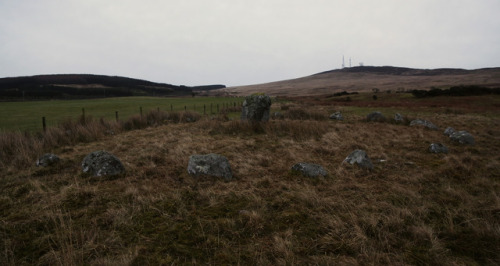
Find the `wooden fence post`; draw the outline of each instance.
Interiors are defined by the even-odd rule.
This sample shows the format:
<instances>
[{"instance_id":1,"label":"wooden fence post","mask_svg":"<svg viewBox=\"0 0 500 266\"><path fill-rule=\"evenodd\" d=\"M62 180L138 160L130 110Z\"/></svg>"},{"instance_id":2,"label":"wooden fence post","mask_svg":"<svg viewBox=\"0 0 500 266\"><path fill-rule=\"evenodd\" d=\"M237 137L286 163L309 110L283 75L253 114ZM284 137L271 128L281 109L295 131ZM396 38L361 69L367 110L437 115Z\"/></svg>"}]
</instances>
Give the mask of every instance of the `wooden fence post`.
<instances>
[{"instance_id":1,"label":"wooden fence post","mask_svg":"<svg viewBox=\"0 0 500 266\"><path fill-rule=\"evenodd\" d=\"M204 109L203 114L206 115L206 104L204 104Z\"/></svg>"},{"instance_id":2,"label":"wooden fence post","mask_svg":"<svg viewBox=\"0 0 500 266\"><path fill-rule=\"evenodd\" d=\"M43 130L45 133L46 129L46 118L44 117L42 117L42 124Z\"/></svg>"},{"instance_id":3,"label":"wooden fence post","mask_svg":"<svg viewBox=\"0 0 500 266\"><path fill-rule=\"evenodd\" d=\"M140 114L142 120L143 114L142 107L140 107Z\"/></svg>"},{"instance_id":4,"label":"wooden fence post","mask_svg":"<svg viewBox=\"0 0 500 266\"><path fill-rule=\"evenodd\" d=\"M119 118L118 111L115 111L115 116L117 123L119 120Z\"/></svg>"}]
</instances>

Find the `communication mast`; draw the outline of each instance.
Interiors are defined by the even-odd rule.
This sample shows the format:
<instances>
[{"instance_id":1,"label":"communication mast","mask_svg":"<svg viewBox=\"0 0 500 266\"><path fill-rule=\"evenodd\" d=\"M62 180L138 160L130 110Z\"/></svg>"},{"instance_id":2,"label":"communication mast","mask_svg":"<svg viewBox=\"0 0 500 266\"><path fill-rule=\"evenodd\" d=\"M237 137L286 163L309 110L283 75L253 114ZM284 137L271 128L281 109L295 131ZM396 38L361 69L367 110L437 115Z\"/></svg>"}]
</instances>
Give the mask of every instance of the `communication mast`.
<instances>
[{"instance_id":1,"label":"communication mast","mask_svg":"<svg viewBox=\"0 0 500 266\"><path fill-rule=\"evenodd\" d=\"M344 56L343 54L342 61L342 68L345 68L344 57Z\"/></svg>"}]
</instances>

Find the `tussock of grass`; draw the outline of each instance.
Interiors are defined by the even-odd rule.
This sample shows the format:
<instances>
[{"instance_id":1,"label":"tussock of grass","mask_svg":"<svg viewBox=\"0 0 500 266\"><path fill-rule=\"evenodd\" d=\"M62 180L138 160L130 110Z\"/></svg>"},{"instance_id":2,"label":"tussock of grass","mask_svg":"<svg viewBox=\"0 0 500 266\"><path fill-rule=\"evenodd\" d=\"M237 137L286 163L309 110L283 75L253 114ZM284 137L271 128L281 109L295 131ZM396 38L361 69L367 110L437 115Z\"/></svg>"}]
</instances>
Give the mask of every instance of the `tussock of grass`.
<instances>
[{"instance_id":1,"label":"tussock of grass","mask_svg":"<svg viewBox=\"0 0 500 266\"><path fill-rule=\"evenodd\" d=\"M82 122L70 123L60 131L53 129L51 141L44 145L41 135L7 134L0 139L9 154L21 150L27 154L16 154L18 166L28 159L27 169L2 168L0 182L0 261L6 265L33 264L133 264L138 265L157 264L385 264L477 264L494 265L500 263L499 231L500 187L498 170L500 158L496 151L500 148L499 131L491 126L496 121L494 117L440 113L432 117L423 117L444 128L448 125L473 131L477 142L475 146L462 146L451 143L441 132L387 123L363 123L362 118L348 117L346 122L286 119L257 124L219 119L201 119L195 123L176 123L187 120L159 114L144 115L143 120L160 121L155 124L132 124L130 129L145 127L141 130L124 130L122 125L91 119L84 124L100 130L87 129L90 137L68 143L57 139L67 130L75 130ZM105 149L121 159L127 169L127 175L120 178L91 180L81 177L79 164L85 155L96 149ZM197 178L189 176L186 170L189 154L220 153L229 159L235 179L229 183L214 178ZM34 149L45 152L48 147L63 159L60 165L44 169L32 166L31 154L25 146L40 145ZM328 170L330 177L313 179L291 173L290 168L296 162L318 163ZM342 163L345 157L356 148L365 149L375 165L374 171L364 171ZM428 145L436 140L450 147L450 154L431 154L427 152ZM113 129L114 135L98 134Z\"/></svg>"}]
</instances>

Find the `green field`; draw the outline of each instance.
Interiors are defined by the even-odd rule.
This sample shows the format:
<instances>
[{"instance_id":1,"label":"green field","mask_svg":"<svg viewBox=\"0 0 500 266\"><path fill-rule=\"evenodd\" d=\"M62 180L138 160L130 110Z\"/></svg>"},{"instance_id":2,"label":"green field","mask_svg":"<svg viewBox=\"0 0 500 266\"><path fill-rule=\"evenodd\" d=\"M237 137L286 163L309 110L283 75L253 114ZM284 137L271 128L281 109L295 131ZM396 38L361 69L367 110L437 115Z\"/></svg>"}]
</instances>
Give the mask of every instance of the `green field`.
<instances>
[{"instance_id":1,"label":"green field","mask_svg":"<svg viewBox=\"0 0 500 266\"><path fill-rule=\"evenodd\" d=\"M204 112L204 104L206 107L206 113L210 114L211 104L213 113L217 112L217 104L222 111L223 105L228 105L241 104L243 98L225 97L207 97L185 98L131 97L123 97L119 98L113 98L82 100L63 100L41 101L17 102L0 102L0 130L7 131L17 130L24 131L40 131L42 128L42 117L46 118L47 126L53 126L67 119L75 119L83 113L82 109L86 110L84 115L96 118L115 119L115 114L117 111L120 119L125 119L133 115L140 114L141 106L144 114L152 110L171 111L182 111L186 109L190 111Z\"/></svg>"}]
</instances>

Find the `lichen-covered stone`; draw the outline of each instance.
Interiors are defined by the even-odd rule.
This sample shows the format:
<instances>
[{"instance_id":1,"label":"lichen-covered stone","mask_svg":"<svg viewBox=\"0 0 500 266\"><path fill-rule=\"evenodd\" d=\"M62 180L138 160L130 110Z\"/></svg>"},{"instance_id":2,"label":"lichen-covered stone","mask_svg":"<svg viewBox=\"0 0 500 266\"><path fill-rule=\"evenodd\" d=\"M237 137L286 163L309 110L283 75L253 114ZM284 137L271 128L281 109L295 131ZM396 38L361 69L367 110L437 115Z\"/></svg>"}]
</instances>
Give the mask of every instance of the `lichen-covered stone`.
<instances>
[{"instance_id":1,"label":"lichen-covered stone","mask_svg":"<svg viewBox=\"0 0 500 266\"><path fill-rule=\"evenodd\" d=\"M328 173L322 166L315 164L301 162L296 164L291 167L292 171L296 171L301 173L303 175L309 177L317 177L322 176L324 177L328 175Z\"/></svg>"},{"instance_id":2,"label":"lichen-covered stone","mask_svg":"<svg viewBox=\"0 0 500 266\"><path fill-rule=\"evenodd\" d=\"M474 145L475 144L475 140L473 136L469 133L466 131L456 131L451 134L450 137L451 140L459 143L462 144Z\"/></svg>"},{"instance_id":3,"label":"lichen-covered stone","mask_svg":"<svg viewBox=\"0 0 500 266\"><path fill-rule=\"evenodd\" d=\"M340 112L336 112L330 115L329 118L333 120L340 120L340 121L344 120L342 113L339 111Z\"/></svg>"},{"instance_id":4,"label":"lichen-covered stone","mask_svg":"<svg viewBox=\"0 0 500 266\"><path fill-rule=\"evenodd\" d=\"M269 120L270 112L271 100L269 96L265 95L258 94L254 94L246 97L243 103L242 107L241 120L253 122L266 122Z\"/></svg>"},{"instance_id":5,"label":"lichen-covered stone","mask_svg":"<svg viewBox=\"0 0 500 266\"><path fill-rule=\"evenodd\" d=\"M346 162L352 165L352 164L356 164L357 165L361 168L367 169L371 169L370 170L374 168L372 163L366 152L362 150L357 149L347 156L344 162Z\"/></svg>"},{"instance_id":6,"label":"lichen-covered stone","mask_svg":"<svg viewBox=\"0 0 500 266\"><path fill-rule=\"evenodd\" d=\"M445 135L449 137L455 132L456 132L454 128L450 127L447 127L443 133Z\"/></svg>"},{"instance_id":7,"label":"lichen-covered stone","mask_svg":"<svg viewBox=\"0 0 500 266\"><path fill-rule=\"evenodd\" d=\"M434 130L438 130L438 127L433 124L432 122L426 120L418 119L417 119L410 122L410 126L423 126L429 129Z\"/></svg>"},{"instance_id":8,"label":"lichen-covered stone","mask_svg":"<svg viewBox=\"0 0 500 266\"><path fill-rule=\"evenodd\" d=\"M396 113L394 117L394 121L397 123L403 123L405 122L405 118L401 115L402 114Z\"/></svg>"},{"instance_id":9,"label":"lichen-covered stone","mask_svg":"<svg viewBox=\"0 0 500 266\"><path fill-rule=\"evenodd\" d=\"M376 111L367 115L367 119L366 117L367 122L385 122L386 120L385 116L380 112Z\"/></svg>"},{"instance_id":10,"label":"lichen-covered stone","mask_svg":"<svg viewBox=\"0 0 500 266\"><path fill-rule=\"evenodd\" d=\"M36 165L37 166L45 167L53 165L59 162L60 160L60 159L57 155L49 153L43 155L37 160Z\"/></svg>"},{"instance_id":11,"label":"lichen-covered stone","mask_svg":"<svg viewBox=\"0 0 500 266\"><path fill-rule=\"evenodd\" d=\"M429 152L434 153L448 153L448 148L442 144L440 143L432 143L429 147Z\"/></svg>"},{"instance_id":12,"label":"lichen-covered stone","mask_svg":"<svg viewBox=\"0 0 500 266\"><path fill-rule=\"evenodd\" d=\"M97 177L104 176L112 176L119 175L125 173L125 169L123 165L119 159L113 155L105 151L96 151L87 155L84 159L82 163L82 170L84 173L88 173L92 175Z\"/></svg>"},{"instance_id":13,"label":"lichen-covered stone","mask_svg":"<svg viewBox=\"0 0 500 266\"><path fill-rule=\"evenodd\" d=\"M205 155L194 155L190 156L187 170L189 174L195 176L206 175L210 176L223 177L226 181L231 180L233 176L229 162L227 158L221 155L215 154L209 154Z\"/></svg>"}]
</instances>

